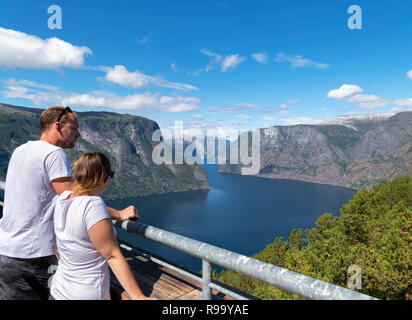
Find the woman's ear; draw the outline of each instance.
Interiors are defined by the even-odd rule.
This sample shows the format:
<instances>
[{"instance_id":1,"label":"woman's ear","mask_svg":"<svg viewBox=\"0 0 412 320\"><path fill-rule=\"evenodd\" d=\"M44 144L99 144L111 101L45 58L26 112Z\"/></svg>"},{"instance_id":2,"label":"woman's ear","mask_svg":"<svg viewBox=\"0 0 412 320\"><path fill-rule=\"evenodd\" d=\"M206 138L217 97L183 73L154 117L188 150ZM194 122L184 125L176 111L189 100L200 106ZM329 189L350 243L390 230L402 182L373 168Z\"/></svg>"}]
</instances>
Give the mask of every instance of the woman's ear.
<instances>
[{"instance_id":1,"label":"woman's ear","mask_svg":"<svg viewBox=\"0 0 412 320\"><path fill-rule=\"evenodd\" d=\"M103 182L105 183L109 183L110 181L110 176L109 174Z\"/></svg>"}]
</instances>

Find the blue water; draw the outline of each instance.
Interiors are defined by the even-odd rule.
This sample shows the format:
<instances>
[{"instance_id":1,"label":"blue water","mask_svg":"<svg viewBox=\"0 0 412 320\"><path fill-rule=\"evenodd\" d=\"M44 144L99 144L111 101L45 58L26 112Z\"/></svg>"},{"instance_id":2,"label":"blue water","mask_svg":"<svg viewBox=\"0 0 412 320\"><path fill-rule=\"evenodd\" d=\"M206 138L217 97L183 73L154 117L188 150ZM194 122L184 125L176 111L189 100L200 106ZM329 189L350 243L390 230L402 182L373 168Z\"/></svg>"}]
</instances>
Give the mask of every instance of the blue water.
<instances>
[{"instance_id":1,"label":"blue water","mask_svg":"<svg viewBox=\"0 0 412 320\"><path fill-rule=\"evenodd\" d=\"M120 209L132 204L139 209L140 222L157 227L245 255L252 255L261 251L278 236L287 238L293 228L313 228L318 217L327 211L338 216L340 207L352 198L356 190L340 187L289 180L269 179L220 173L216 165L204 165L208 175L209 182L213 189L208 191L193 191L108 201L107 205ZM201 270L201 261L178 251L158 244L138 236L132 235L118 228L117 233L119 238L123 240L194 270Z\"/></svg>"}]
</instances>

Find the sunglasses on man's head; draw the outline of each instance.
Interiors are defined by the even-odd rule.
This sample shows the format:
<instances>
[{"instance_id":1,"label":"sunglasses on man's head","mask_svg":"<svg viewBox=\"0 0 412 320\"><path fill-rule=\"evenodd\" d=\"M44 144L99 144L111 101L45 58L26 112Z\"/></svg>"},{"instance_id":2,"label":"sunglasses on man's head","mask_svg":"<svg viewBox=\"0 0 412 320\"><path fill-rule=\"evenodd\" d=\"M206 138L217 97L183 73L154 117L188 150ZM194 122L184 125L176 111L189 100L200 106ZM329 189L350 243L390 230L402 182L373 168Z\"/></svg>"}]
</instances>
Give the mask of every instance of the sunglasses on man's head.
<instances>
[{"instance_id":1,"label":"sunglasses on man's head","mask_svg":"<svg viewBox=\"0 0 412 320\"><path fill-rule=\"evenodd\" d=\"M57 119L56 122L60 122L61 119L66 112L68 113L72 113L73 112L70 107L66 107L61 113Z\"/></svg>"}]
</instances>

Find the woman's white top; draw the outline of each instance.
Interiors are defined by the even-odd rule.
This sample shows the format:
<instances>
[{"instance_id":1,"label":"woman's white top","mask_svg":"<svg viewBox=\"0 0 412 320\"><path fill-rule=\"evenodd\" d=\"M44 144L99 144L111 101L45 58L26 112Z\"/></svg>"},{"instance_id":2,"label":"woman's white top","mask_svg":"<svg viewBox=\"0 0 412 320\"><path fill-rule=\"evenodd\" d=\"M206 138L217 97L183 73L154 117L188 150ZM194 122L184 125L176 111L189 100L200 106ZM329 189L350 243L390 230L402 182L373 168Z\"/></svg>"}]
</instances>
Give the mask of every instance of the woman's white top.
<instances>
[{"instance_id":1,"label":"woman's white top","mask_svg":"<svg viewBox=\"0 0 412 320\"><path fill-rule=\"evenodd\" d=\"M101 198L97 196L80 196L65 200L73 192L69 191L65 191L59 197L56 203L54 215L54 228L56 236L56 241L60 259L57 270L52 280L51 295L57 300L110 300L110 276L108 264L105 259L94 246L89 238L88 231L94 224L104 219L111 219L105 204Z\"/></svg>"}]
</instances>

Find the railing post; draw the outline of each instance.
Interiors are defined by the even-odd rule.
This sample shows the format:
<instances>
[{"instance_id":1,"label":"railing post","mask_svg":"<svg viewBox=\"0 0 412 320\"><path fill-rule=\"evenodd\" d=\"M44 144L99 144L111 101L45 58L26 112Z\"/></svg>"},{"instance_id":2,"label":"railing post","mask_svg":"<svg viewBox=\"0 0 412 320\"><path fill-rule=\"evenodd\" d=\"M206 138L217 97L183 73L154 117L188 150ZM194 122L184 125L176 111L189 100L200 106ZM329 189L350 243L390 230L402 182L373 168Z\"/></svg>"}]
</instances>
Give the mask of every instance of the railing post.
<instances>
[{"instance_id":1,"label":"railing post","mask_svg":"<svg viewBox=\"0 0 412 320\"><path fill-rule=\"evenodd\" d=\"M210 286L212 274L212 268L211 264L207 261L203 259L202 262L202 300L211 300L212 298L212 289Z\"/></svg>"},{"instance_id":2,"label":"railing post","mask_svg":"<svg viewBox=\"0 0 412 320\"><path fill-rule=\"evenodd\" d=\"M301 296L308 299L335 300L376 300L378 299L341 287L276 266L230 251L202 242L151 226L127 220L125 221L113 221L114 225L127 231L143 236L147 239L152 240L196 257L202 259L203 273L201 280L203 284L202 293L202 299L206 299L211 296L211 288L216 286L211 280L211 264L216 264L220 266L265 282L281 289Z\"/></svg>"}]
</instances>

